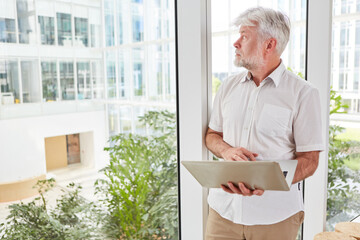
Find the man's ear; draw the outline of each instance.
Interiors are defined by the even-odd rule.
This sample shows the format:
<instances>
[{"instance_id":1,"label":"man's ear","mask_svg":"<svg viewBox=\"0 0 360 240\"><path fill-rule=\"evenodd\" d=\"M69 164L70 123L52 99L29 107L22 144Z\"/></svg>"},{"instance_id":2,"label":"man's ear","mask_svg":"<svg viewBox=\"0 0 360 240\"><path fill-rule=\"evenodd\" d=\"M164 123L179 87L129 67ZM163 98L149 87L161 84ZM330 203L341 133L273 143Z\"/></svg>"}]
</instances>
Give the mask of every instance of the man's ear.
<instances>
[{"instance_id":1,"label":"man's ear","mask_svg":"<svg viewBox=\"0 0 360 240\"><path fill-rule=\"evenodd\" d=\"M275 51L277 43L276 39L275 38L271 38L267 40L266 43L266 52L271 52Z\"/></svg>"}]
</instances>

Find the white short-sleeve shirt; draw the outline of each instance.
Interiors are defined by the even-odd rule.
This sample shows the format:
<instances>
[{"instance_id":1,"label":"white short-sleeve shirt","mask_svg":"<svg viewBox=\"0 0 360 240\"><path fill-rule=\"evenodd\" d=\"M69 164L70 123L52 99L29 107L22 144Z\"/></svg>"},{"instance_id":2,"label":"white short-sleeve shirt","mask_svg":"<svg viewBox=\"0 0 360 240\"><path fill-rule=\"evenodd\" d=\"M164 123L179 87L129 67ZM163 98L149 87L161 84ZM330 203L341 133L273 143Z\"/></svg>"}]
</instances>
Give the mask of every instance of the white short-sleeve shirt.
<instances>
[{"instance_id":1,"label":"white short-sleeve shirt","mask_svg":"<svg viewBox=\"0 0 360 240\"><path fill-rule=\"evenodd\" d=\"M318 90L309 83L286 69L282 62L258 87L251 79L250 73L246 72L230 77L223 82L215 98L209 126L212 130L223 133L223 138L225 142L234 147L243 147L258 154L257 160L288 160L295 159L295 152L320 151L324 150L322 135L320 102ZM221 189L211 189L208 198L209 205L223 217L233 222L246 225L273 224L281 221L300 211L303 211L302 191L299 184L292 184L290 191L267 191L261 196L244 197L240 195L227 193Z\"/></svg>"}]
</instances>

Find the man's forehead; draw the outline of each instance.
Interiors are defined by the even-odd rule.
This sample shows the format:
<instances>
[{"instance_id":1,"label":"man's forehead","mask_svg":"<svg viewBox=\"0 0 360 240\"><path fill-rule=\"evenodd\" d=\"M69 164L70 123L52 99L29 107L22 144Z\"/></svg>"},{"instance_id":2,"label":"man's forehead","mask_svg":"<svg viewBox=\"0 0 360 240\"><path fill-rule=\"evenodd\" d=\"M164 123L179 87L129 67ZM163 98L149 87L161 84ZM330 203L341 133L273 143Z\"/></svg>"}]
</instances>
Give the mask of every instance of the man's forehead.
<instances>
[{"instance_id":1,"label":"man's forehead","mask_svg":"<svg viewBox=\"0 0 360 240\"><path fill-rule=\"evenodd\" d=\"M244 25L246 26L241 26L239 30L239 33L247 33L256 31L256 26L248 26Z\"/></svg>"}]
</instances>

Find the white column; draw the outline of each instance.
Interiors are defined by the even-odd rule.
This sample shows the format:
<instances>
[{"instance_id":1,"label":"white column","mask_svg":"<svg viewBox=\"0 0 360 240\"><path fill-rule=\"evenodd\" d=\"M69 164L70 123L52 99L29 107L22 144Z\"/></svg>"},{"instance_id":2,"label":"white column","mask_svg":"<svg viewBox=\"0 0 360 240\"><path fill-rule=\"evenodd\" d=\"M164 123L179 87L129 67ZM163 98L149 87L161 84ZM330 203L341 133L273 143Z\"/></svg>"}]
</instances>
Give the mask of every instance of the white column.
<instances>
[{"instance_id":1,"label":"white column","mask_svg":"<svg viewBox=\"0 0 360 240\"><path fill-rule=\"evenodd\" d=\"M329 100L331 65L331 40L332 18L332 1L308 1L309 6L308 17L308 26L307 77L308 81L317 87L320 92L321 104L321 110L323 129L323 135L324 143L326 148L320 155L319 165L317 170L313 176L305 180L305 197L304 201L305 205L304 240L313 239L314 235L325 230L326 218L327 183L328 163L328 142L329 110Z\"/></svg>"},{"instance_id":2,"label":"white column","mask_svg":"<svg viewBox=\"0 0 360 240\"><path fill-rule=\"evenodd\" d=\"M207 50L207 35L206 0L195 1L191 0L183 0L177 1L177 38L178 42L177 46L178 88L179 106L178 111L179 119L178 123L180 128L179 139L180 160L207 160L208 154L204 142L204 136L207 128L208 112L208 79ZM204 226L203 215L206 214L206 202L203 197L203 190L194 178L188 173L186 169L180 166L181 215L181 239L185 240L194 239L198 240L203 239L203 232Z\"/></svg>"}]
</instances>

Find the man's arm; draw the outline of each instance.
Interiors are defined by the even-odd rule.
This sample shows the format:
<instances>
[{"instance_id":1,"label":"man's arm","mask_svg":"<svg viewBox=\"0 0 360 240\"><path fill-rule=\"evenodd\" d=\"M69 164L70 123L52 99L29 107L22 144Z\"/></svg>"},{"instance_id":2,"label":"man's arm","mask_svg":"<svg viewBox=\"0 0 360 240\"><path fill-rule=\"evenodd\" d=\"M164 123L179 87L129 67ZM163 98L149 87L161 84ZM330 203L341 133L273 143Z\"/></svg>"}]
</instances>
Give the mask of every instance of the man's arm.
<instances>
[{"instance_id":1,"label":"man's arm","mask_svg":"<svg viewBox=\"0 0 360 240\"><path fill-rule=\"evenodd\" d=\"M224 133L215 131L210 128L208 128L205 138L205 142L208 149L216 156L220 158L222 158L226 160L239 161L246 161L250 160L252 161L256 161L255 157L259 156L258 155L258 154L251 152L246 149L242 147L239 147L235 148L226 143L223 139L223 134Z\"/></svg>"},{"instance_id":2,"label":"man's arm","mask_svg":"<svg viewBox=\"0 0 360 240\"><path fill-rule=\"evenodd\" d=\"M308 152L297 152L295 153L296 157L296 160L298 160L298 162L297 166L293 180L293 183L295 183L303 180L308 177L312 176L316 170L318 166L319 156L320 151L312 151Z\"/></svg>"},{"instance_id":3,"label":"man's arm","mask_svg":"<svg viewBox=\"0 0 360 240\"><path fill-rule=\"evenodd\" d=\"M255 157L259 156L258 154L251 152L244 148L240 147L235 148L226 143L223 139L223 133L214 131L209 127L205 137L206 147L215 155L220 158L227 160L238 161L250 161L248 160L256 161ZM265 191L260 189L251 190L246 187L242 182L238 183L237 182L238 186L237 186L231 182L228 182L228 187L224 185L221 185L221 188L226 192L233 194L240 194L244 196L249 196L256 195L261 196Z\"/></svg>"}]
</instances>

